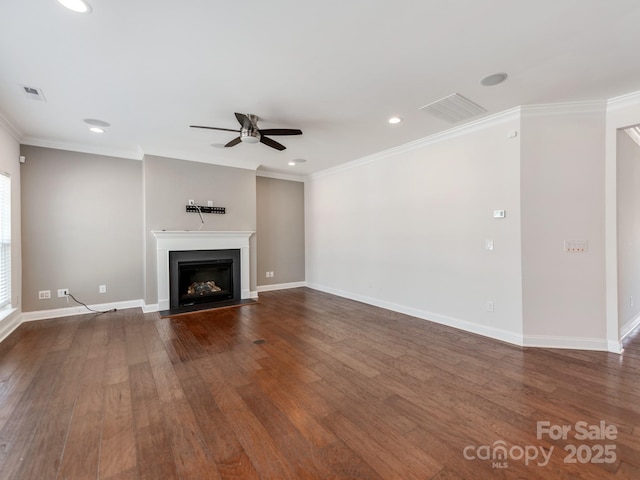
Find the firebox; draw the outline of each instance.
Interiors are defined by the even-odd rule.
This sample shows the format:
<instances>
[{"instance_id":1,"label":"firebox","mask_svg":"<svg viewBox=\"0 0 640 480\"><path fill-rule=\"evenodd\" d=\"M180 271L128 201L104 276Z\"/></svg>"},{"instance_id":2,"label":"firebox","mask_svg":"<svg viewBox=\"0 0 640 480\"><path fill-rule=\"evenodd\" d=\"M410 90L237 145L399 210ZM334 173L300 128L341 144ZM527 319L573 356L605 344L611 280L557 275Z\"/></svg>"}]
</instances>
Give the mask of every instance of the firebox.
<instances>
[{"instance_id":1,"label":"firebox","mask_svg":"<svg viewBox=\"0 0 640 480\"><path fill-rule=\"evenodd\" d=\"M229 249L225 250L203 250L169 251L170 308L179 307L241 299L240 266L240 249Z\"/></svg>"}]
</instances>

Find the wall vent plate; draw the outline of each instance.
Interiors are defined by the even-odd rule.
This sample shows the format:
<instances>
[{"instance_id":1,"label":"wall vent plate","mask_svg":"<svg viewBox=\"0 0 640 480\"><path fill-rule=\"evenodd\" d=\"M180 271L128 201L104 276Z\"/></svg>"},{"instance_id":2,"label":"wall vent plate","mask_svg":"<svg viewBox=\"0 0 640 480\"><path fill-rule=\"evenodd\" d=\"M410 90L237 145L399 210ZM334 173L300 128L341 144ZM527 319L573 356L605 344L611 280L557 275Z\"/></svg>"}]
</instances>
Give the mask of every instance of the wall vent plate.
<instances>
[{"instance_id":1,"label":"wall vent plate","mask_svg":"<svg viewBox=\"0 0 640 480\"><path fill-rule=\"evenodd\" d=\"M441 99L421 107L420 110L424 111L442 120L452 123L456 123L479 115L488 112L485 108L477 104L457 93L454 93Z\"/></svg>"}]
</instances>

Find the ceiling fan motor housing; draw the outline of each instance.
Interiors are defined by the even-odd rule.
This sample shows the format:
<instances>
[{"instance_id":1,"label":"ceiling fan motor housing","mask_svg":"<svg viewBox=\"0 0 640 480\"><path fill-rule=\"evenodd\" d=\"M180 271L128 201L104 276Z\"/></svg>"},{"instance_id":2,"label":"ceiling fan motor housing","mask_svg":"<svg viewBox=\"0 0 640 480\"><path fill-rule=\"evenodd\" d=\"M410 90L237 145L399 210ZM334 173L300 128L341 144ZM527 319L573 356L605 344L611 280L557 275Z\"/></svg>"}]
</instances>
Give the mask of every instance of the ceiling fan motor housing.
<instances>
[{"instance_id":1,"label":"ceiling fan motor housing","mask_svg":"<svg viewBox=\"0 0 640 480\"><path fill-rule=\"evenodd\" d=\"M240 136L242 142L249 143L259 143L261 135L257 129L252 128L246 129L248 128L242 128Z\"/></svg>"},{"instance_id":2,"label":"ceiling fan motor housing","mask_svg":"<svg viewBox=\"0 0 640 480\"><path fill-rule=\"evenodd\" d=\"M257 122L259 118L257 115L250 114L246 114L245 122L243 125L240 133L241 141L247 143L258 143L260 140L260 135L259 131L257 127ZM249 125L246 121L247 118L251 123Z\"/></svg>"}]
</instances>

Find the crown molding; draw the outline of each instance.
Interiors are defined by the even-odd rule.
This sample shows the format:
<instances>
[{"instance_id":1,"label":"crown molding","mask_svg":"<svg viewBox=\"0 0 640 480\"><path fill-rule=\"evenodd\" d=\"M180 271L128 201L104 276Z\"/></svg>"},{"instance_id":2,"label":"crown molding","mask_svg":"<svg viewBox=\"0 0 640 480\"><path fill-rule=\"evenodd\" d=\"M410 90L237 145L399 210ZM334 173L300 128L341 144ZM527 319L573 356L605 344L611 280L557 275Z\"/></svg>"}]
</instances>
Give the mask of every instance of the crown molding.
<instances>
[{"instance_id":1,"label":"crown molding","mask_svg":"<svg viewBox=\"0 0 640 480\"><path fill-rule=\"evenodd\" d=\"M567 115L601 113L606 113L607 102L602 100L597 100L595 101L573 102L549 104L526 105L521 107L520 106L523 116L542 116Z\"/></svg>"},{"instance_id":2,"label":"crown molding","mask_svg":"<svg viewBox=\"0 0 640 480\"><path fill-rule=\"evenodd\" d=\"M219 156L212 158L212 153L193 152L180 149L160 149L158 150L144 151L144 155L149 155L175 159L180 160L196 162L219 166L237 168L256 171L260 165L258 162L250 162L241 160L225 158L226 157Z\"/></svg>"},{"instance_id":3,"label":"crown molding","mask_svg":"<svg viewBox=\"0 0 640 480\"><path fill-rule=\"evenodd\" d=\"M191 161L235 168L255 170L259 167L258 163L238 161L217 158L213 162L208 154L202 154L177 150L145 151L139 146L129 149L107 148L99 146L93 146L82 144L67 143L35 138L25 138L20 141L21 144L32 146L83 153L129 159L142 161L145 155L150 155L163 157L186 161Z\"/></svg>"},{"instance_id":4,"label":"crown molding","mask_svg":"<svg viewBox=\"0 0 640 480\"><path fill-rule=\"evenodd\" d=\"M640 104L640 91L636 91L616 97L611 98L607 102L607 111L617 110Z\"/></svg>"},{"instance_id":5,"label":"crown molding","mask_svg":"<svg viewBox=\"0 0 640 480\"><path fill-rule=\"evenodd\" d=\"M312 174L307 177L310 180L323 177L390 157L420 148L438 143L497 125L518 119L520 116L521 107L516 107L473 121L464 124L396 147L379 152Z\"/></svg>"},{"instance_id":6,"label":"crown molding","mask_svg":"<svg viewBox=\"0 0 640 480\"><path fill-rule=\"evenodd\" d=\"M295 175L275 172L269 171L259 170L256 172L256 176L261 177L276 179L283 180L301 182L305 182L305 176Z\"/></svg>"},{"instance_id":7,"label":"crown molding","mask_svg":"<svg viewBox=\"0 0 640 480\"><path fill-rule=\"evenodd\" d=\"M11 137L19 143L20 143L23 136L21 132L0 112L0 126L4 128Z\"/></svg>"},{"instance_id":8,"label":"crown molding","mask_svg":"<svg viewBox=\"0 0 640 480\"><path fill-rule=\"evenodd\" d=\"M360 158L344 164L309 175L308 179L312 180L377 161L419 148L434 144L517 119L523 116L538 116L606 113L607 101L596 101L574 102L552 104L529 105L516 107L473 121L464 124L402 145ZM640 102L640 92L636 99Z\"/></svg>"},{"instance_id":9,"label":"crown molding","mask_svg":"<svg viewBox=\"0 0 640 480\"><path fill-rule=\"evenodd\" d=\"M93 146L82 144L78 144L63 142L59 142L48 140L28 137L21 140L21 144L38 147L47 148L99 155L137 160L142 160L144 153L140 146L133 148L107 148L99 146Z\"/></svg>"}]
</instances>

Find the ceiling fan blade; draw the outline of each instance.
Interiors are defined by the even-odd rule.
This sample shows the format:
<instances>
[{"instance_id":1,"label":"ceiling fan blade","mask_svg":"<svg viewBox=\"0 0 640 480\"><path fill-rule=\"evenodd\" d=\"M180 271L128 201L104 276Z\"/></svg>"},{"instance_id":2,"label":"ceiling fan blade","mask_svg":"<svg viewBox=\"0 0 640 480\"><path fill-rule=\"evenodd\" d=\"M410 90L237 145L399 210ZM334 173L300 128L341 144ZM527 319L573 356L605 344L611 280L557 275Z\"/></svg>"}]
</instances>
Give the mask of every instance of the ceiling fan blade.
<instances>
[{"instance_id":1,"label":"ceiling fan blade","mask_svg":"<svg viewBox=\"0 0 640 480\"><path fill-rule=\"evenodd\" d=\"M250 119L244 114L239 113L235 113L235 115L238 121L243 128L249 129L252 125L252 123Z\"/></svg>"},{"instance_id":2,"label":"ceiling fan blade","mask_svg":"<svg viewBox=\"0 0 640 480\"><path fill-rule=\"evenodd\" d=\"M237 137L226 144L225 147L231 147L236 145L241 142L241 137Z\"/></svg>"},{"instance_id":3,"label":"ceiling fan blade","mask_svg":"<svg viewBox=\"0 0 640 480\"><path fill-rule=\"evenodd\" d=\"M273 140L262 135L261 134L260 142L264 144L273 148L281 151L286 149L287 148L283 145Z\"/></svg>"},{"instance_id":4,"label":"ceiling fan blade","mask_svg":"<svg viewBox=\"0 0 640 480\"><path fill-rule=\"evenodd\" d=\"M260 129L260 133L264 135L301 135L302 131L298 129Z\"/></svg>"},{"instance_id":5,"label":"ceiling fan blade","mask_svg":"<svg viewBox=\"0 0 640 480\"><path fill-rule=\"evenodd\" d=\"M235 130L231 129L214 127L204 126L190 125L191 128L197 128L208 129L224 131L236 132L240 132L240 130Z\"/></svg>"}]
</instances>

